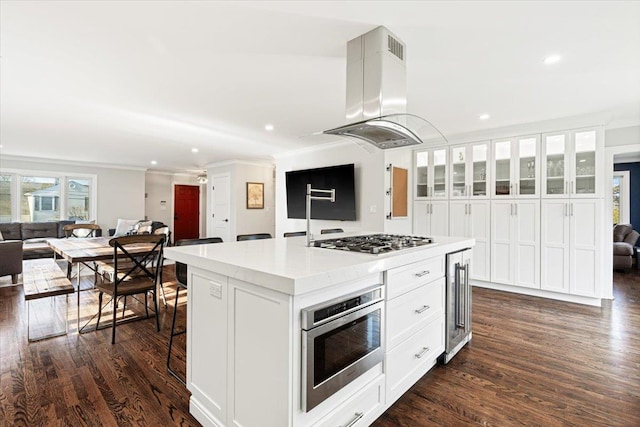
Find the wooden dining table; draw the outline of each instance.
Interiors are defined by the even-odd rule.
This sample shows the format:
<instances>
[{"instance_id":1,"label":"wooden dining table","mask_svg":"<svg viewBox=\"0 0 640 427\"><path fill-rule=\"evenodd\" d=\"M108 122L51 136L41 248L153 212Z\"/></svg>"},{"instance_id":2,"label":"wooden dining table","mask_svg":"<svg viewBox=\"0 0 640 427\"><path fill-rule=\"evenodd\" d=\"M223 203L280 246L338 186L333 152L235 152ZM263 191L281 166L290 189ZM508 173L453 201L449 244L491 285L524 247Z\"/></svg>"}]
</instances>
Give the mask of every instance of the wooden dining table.
<instances>
[{"instance_id":1,"label":"wooden dining table","mask_svg":"<svg viewBox=\"0 0 640 427\"><path fill-rule=\"evenodd\" d=\"M95 272L95 266L91 263L98 261L111 260L114 256L114 249L109 243L112 237L96 237L92 238L69 238L47 239L48 244L54 252L54 259L59 257L67 261L70 267L67 272L69 280L71 280L71 273L74 263L76 267L76 284L75 289L77 293L77 321L78 333L81 333L80 324L80 272L82 265L84 265ZM140 243L127 245L127 251L132 254L147 253L154 245L147 243Z\"/></svg>"}]
</instances>

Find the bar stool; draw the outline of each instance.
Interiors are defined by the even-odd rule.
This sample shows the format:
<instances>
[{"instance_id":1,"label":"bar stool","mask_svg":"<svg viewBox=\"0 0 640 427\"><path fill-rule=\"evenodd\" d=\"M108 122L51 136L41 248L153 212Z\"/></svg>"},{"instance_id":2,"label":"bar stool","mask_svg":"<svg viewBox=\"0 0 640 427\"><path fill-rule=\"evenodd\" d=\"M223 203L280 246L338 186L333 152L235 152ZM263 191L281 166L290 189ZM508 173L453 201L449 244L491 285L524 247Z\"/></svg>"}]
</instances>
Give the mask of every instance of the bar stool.
<instances>
[{"instance_id":1,"label":"bar stool","mask_svg":"<svg viewBox=\"0 0 640 427\"><path fill-rule=\"evenodd\" d=\"M186 327L180 331L175 332L175 325L176 321L179 295L181 289L187 290L187 265L182 263L176 262L175 265L175 274L177 282L174 310L169 341L167 361L167 371L174 377L184 385L186 385L186 381L179 376L170 366L173 341L174 337L186 333ZM218 237L212 237L214 238L187 239L179 240L175 242L174 246L196 245L214 243L223 243L222 239Z\"/></svg>"}]
</instances>

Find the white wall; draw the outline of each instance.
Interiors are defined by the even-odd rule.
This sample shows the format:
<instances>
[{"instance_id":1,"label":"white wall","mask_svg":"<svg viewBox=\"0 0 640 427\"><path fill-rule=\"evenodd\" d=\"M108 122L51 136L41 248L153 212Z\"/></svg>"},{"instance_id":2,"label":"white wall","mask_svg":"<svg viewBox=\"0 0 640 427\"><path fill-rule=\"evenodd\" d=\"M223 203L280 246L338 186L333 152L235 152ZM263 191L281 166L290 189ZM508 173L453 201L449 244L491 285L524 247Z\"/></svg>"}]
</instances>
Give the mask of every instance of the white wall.
<instances>
[{"instance_id":1,"label":"white wall","mask_svg":"<svg viewBox=\"0 0 640 427\"><path fill-rule=\"evenodd\" d=\"M273 164L267 164L237 161L209 165L207 169L208 183L206 193L207 200L213 201L211 183L213 175L229 174L230 190L230 239L235 240L236 236L240 234L268 233L275 237L275 199L274 168ZM259 182L264 183L264 209L246 209L246 182ZM213 236L212 208L208 202L206 208L206 227L208 236Z\"/></svg>"},{"instance_id":2,"label":"white wall","mask_svg":"<svg viewBox=\"0 0 640 427\"><path fill-rule=\"evenodd\" d=\"M276 158L276 183L275 187L276 225L276 235L281 237L284 232L306 230L306 221L301 219L287 219L285 171L331 166L354 163L355 167L356 207L356 221L344 221L312 220L311 225L312 234L319 234L322 228L342 228L346 231L383 231L385 226L385 158L382 150L367 151L352 141L345 141L305 150L299 150Z\"/></svg>"},{"instance_id":3,"label":"white wall","mask_svg":"<svg viewBox=\"0 0 640 427\"><path fill-rule=\"evenodd\" d=\"M407 198L408 204L408 216L404 218L399 218L387 219L387 215L390 211L391 207L391 198L387 195L384 200L384 232L394 234L413 234L413 197L414 193L413 188L413 177L414 173L413 166L413 155L414 151L410 148L388 150L384 152L385 162L386 165L392 164L395 167L403 168L408 170ZM390 187L390 173L385 171L385 189Z\"/></svg>"},{"instance_id":4,"label":"white wall","mask_svg":"<svg viewBox=\"0 0 640 427\"><path fill-rule=\"evenodd\" d=\"M170 230L173 231L174 203L175 199L174 185L191 185L200 187L200 216L199 235L204 237L206 226L206 191L205 184L200 185L197 181L197 175L193 174L176 174L156 172L147 172L145 178L145 215L149 220L160 221L169 226Z\"/></svg>"},{"instance_id":5,"label":"white wall","mask_svg":"<svg viewBox=\"0 0 640 427\"><path fill-rule=\"evenodd\" d=\"M629 145L633 145L637 146L638 151L640 151L640 126L632 126L623 128L609 129L605 131L605 146L608 147L612 146Z\"/></svg>"},{"instance_id":6,"label":"white wall","mask_svg":"<svg viewBox=\"0 0 640 427\"><path fill-rule=\"evenodd\" d=\"M237 195L236 202L236 230L237 234L270 233L273 237L275 234L275 192L274 169L273 165L265 166L260 166L240 163L236 165L235 180L235 191ZM253 182L264 183L264 209L246 209L246 182Z\"/></svg>"},{"instance_id":7,"label":"white wall","mask_svg":"<svg viewBox=\"0 0 640 427\"><path fill-rule=\"evenodd\" d=\"M93 174L97 176L97 212L96 219L106 236L108 228L115 228L118 218L135 219L142 219L145 215L145 171L141 169L122 169L77 162L46 161L23 158L16 158L5 156L2 160L2 169L11 169L30 170L42 172L55 172L67 174L79 173L84 174Z\"/></svg>"}]
</instances>

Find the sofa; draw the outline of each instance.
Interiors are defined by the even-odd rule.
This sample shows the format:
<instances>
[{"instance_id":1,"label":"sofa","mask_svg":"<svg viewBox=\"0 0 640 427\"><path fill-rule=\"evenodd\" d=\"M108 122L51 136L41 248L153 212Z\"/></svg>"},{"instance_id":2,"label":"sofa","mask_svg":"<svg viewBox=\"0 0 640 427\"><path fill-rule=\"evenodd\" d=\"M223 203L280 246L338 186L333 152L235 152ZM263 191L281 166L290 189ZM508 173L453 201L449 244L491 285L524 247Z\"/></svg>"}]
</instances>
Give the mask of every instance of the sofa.
<instances>
[{"instance_id":1,"label":"sofa","mask_svg":"<svg viewBox=\"0 0 640 427\"><path fill-rule=\"evenodd\" d=\"M8 241L0 241L0 277L11 275L12 283L15 284L18 282L18 275L22 273L23 249L23 242L20 240L12 240Z\"/></svg>"},{"instance_id":2,"label":"sofa","mask_svg":"<svg viewBox=\"0 0 640 427\"><path fill-rule=\"evenodd\" d=\"M16 240L23 242L22 249L22 259L26 260L31 259L53 257L53 252L45 241L50 238L64 238L65 234L63 228L66 225L75 223L75 221L69 220L59 220L61 221L41 222L28 222L0 223L0 231L3 240L0 241L0 245L5 245L10 241ZM97 230L96 236L102 235L101 230ZM8 249L4 249L3 253L7 253Z\"/></svg>"},{"instance_id":3,"label":"sofa","mask_svg":"<svg viewBox=\"0 0 640 427\"><path fill-rule=\"evenodd\" d=\"M634 230L632 224L618 224L614 226L613 233L613 269L622 269L628 271L632 268L633 260L635 256L636 247L640 233Z\"/></svg>"}]
</instances>

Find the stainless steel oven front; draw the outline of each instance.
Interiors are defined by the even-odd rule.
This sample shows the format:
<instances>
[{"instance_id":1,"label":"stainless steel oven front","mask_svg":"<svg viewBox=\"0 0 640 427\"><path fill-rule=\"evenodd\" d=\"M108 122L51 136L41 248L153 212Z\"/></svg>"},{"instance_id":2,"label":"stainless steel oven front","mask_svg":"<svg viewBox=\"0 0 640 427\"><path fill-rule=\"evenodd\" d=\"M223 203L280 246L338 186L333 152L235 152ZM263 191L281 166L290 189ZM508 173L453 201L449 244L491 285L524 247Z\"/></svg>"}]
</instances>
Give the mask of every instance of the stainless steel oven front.
<instances>
[{"instance_id":1,"label":"stainless steel oven front","mask_svg":"<svg viewBox=\"0 0 640 427\"><path fill-rule=\"evenodd\" d=\"M382 326L384 307L383 301L384 297L382 284L370 288L303 309L302 314L302 410L307 412L383 360Z\"/></svg>"}]
</instances>

